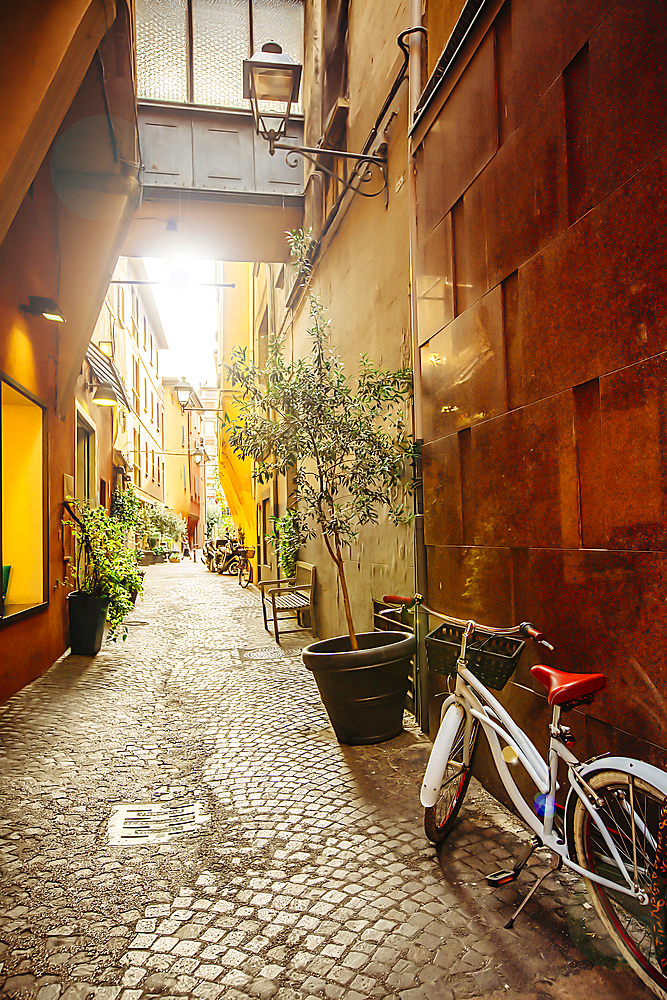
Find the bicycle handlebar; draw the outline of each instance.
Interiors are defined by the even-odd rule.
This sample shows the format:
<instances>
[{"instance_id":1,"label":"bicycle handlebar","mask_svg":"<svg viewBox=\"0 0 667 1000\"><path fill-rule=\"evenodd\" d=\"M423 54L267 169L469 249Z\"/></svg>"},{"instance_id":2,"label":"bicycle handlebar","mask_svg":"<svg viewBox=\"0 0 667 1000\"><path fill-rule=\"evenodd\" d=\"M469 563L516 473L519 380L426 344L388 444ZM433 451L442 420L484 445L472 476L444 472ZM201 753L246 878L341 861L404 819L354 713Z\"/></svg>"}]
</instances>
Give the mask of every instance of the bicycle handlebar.
<instances>
[{"instance_id":1,"label":"bicycle handlebar","mask_svg":"<svg viewBox=\"0 0 667 1000\"><path fill-rule=\"evenodd\" d=\"M442 614L422 603L422 598L420 594L416 594L413 598L409 598L396 595L385 595L382 600L387 604L392 604L407 610L411 610L416 606L422 611L438 618L448 624L465 627L472 625L473 630L477 629L497 636L511 636L519 634L531 639L551 651L555 648L545 639L543 633L536 630L530 622L524 622L509 629L499 629L469 620L462 620Z\"/></svg>"}]
</instances>

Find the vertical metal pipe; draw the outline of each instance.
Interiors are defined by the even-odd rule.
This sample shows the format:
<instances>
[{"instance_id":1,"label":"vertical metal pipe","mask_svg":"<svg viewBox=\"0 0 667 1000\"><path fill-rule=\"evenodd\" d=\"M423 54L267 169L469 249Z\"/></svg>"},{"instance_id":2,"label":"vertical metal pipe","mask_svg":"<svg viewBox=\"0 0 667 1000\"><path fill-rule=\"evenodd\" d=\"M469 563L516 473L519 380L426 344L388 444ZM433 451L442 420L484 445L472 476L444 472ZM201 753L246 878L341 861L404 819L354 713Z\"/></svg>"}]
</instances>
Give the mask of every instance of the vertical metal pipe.
<instances>
[{"instance_id":1,"label":"vertical metal pipe","mask_svg":"<svg viewBox=\"0 0 667 1000\"><path fill-rule=\"evenodd\" d=\"M194 34L193 11L193 0L187 0L187 101L193 104L195 100L194 89Z\"/></svg>"},{"instance_id":2,"label":"vertical metal pipe","mask_svg":"<svg viewBox=\"0 0 667 1000\"><path fill-rule=\"evenodd\" d=\"M423 442L421 361L419 348L415 258L417 237L416 218L417 205L416 178L409 137L407 153L408 187L411 346L414 387L413 412L413 430L415 442L420 450ZM415 591L427 596L427 571L424 529L422 476L422 462L420 453L415 460L414 472L418 485L415 495L414 548L415 572ZM419 645L417 660L419 667L417 689L419 694L418 721L422 731L428 732L429 727L428 714L429 690L424 639L428 629L428 615L420 611L416 615L416 632ZM408 132L412 124L413 117L421 92L421 72L422 32L413 32L409 38L408 82L409 86L408 117ZM415 27L422 24L421 0L410 0L410 26Z\"/></svg>"}]
</instances>

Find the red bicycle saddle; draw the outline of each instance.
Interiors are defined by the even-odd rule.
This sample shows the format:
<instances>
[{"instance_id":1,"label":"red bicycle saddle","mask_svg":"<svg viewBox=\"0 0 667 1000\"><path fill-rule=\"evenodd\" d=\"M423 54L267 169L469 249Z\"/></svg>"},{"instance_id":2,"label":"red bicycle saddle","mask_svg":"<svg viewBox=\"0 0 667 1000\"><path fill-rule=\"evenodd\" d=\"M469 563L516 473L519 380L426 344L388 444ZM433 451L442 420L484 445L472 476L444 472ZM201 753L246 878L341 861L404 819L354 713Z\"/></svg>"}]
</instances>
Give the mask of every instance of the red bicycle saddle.
<instances>
[{"instance_id":1,"label":"red bicycle saddle","mask_svg":"<svg viewBox=\"0 0 667 1000\"><path fill-rule=\"evenodd\" d=\"M567 702L574 701L603 689L606 685L606 676L599 673L589 674L566 673L544 665L536 665L531 668L532 675L548 689L548 704L553 705L560 705Z\"/></svg>"}]
</instances>

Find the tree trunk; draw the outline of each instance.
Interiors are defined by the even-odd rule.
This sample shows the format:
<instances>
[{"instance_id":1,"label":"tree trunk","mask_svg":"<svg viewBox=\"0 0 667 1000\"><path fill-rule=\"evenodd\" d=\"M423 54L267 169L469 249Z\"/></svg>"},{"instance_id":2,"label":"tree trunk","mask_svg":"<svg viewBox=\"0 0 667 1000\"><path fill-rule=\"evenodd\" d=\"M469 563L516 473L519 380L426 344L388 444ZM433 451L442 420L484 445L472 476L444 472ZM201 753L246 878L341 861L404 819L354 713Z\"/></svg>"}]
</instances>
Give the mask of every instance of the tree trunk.
<instances>
[{"instance_id":1,"label":"tree trunk","mask_svg":"<svg viewBox=\"0 0 667 1000\"><path fill-rule=\"evenodd\" d=\"M358 644L353 623L347 586L344 570L343 558L339 556L336 562L344 602L344 606L352 650L358 650Z\"/></svg>"}]
</instances>

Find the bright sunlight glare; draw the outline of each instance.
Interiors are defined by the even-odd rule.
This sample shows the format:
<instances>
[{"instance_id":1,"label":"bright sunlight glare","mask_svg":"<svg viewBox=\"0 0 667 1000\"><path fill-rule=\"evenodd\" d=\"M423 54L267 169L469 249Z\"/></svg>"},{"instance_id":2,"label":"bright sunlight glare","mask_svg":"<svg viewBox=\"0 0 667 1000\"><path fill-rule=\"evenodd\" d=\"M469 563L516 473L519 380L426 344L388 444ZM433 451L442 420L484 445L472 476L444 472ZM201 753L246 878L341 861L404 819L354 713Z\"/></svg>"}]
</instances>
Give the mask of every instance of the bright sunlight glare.
<instances>
[{"instance_id":1,"label":"bright sunlight glare","mask_svg":"<svg viewBox=\"0 0 667 1000\"><path fill-rule=\"evenodd\" d=\"M216 375L213 354L218 326L218 300L224 289L199 286L217 281L215 262L210 260L143 258L149 280L166 283L151 285L169 348L160 352L160 371L163 376L185 377L197 390L201 384L216 385Z\"/></svg>"}]
</instances>

